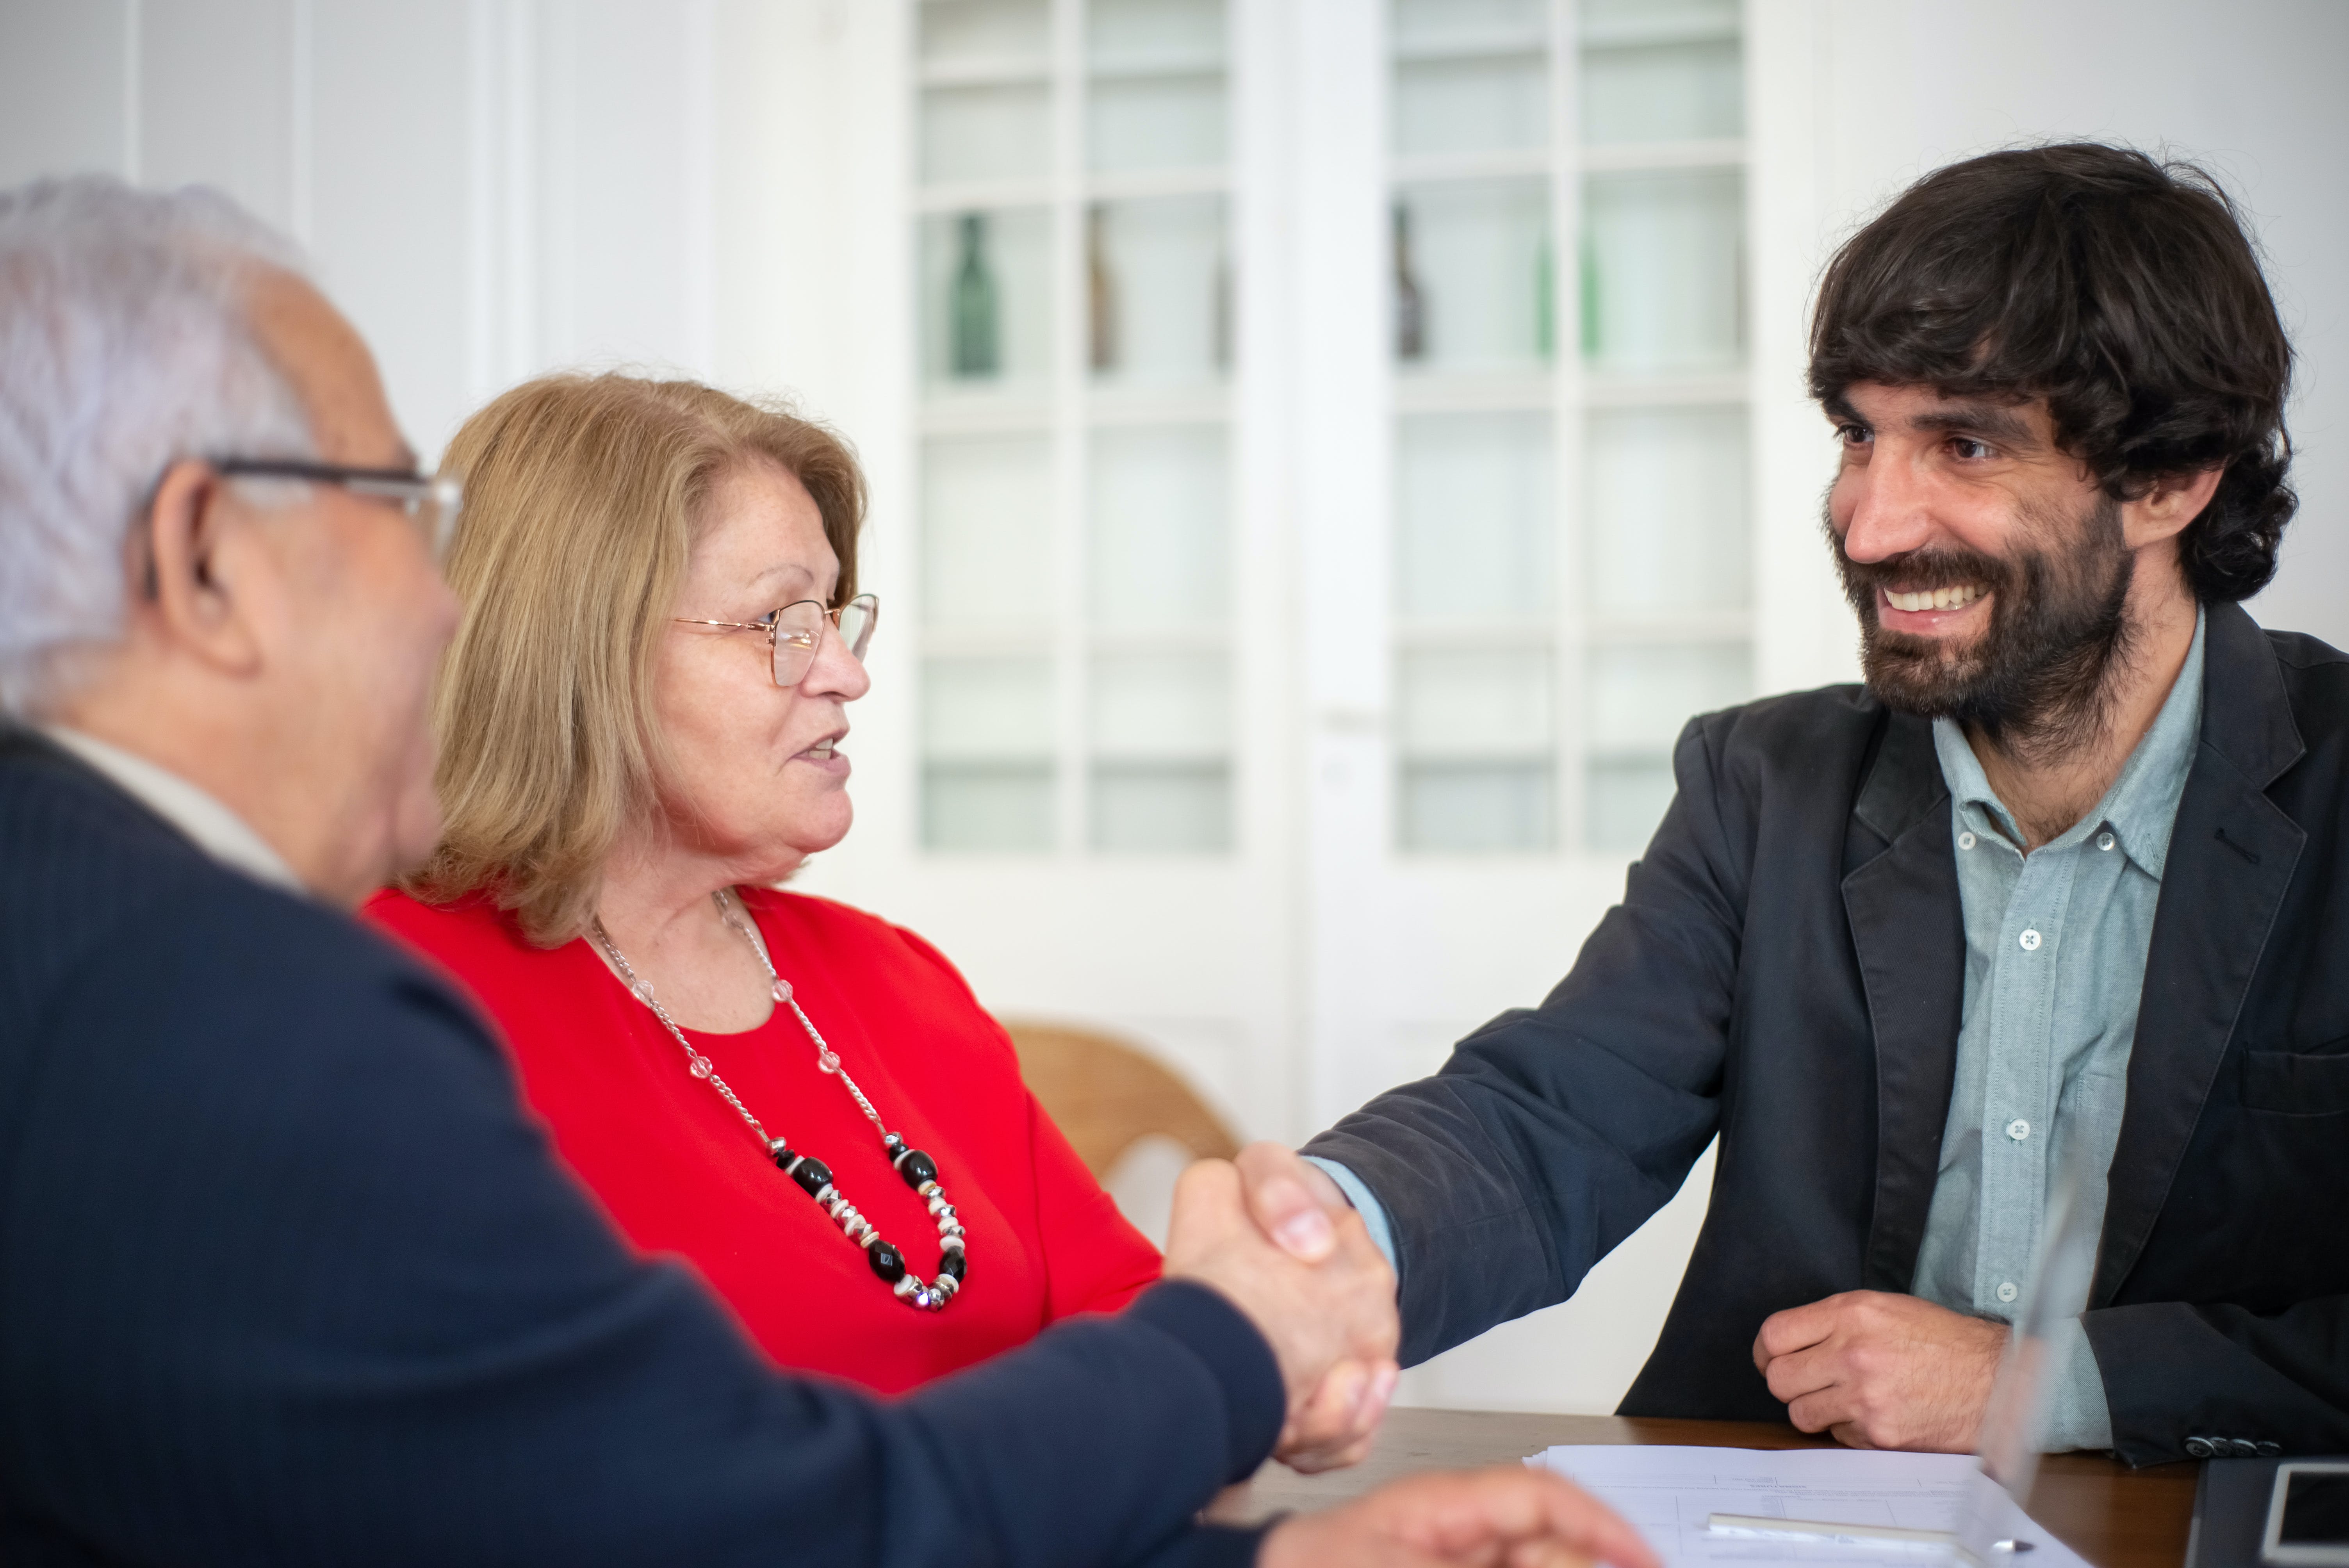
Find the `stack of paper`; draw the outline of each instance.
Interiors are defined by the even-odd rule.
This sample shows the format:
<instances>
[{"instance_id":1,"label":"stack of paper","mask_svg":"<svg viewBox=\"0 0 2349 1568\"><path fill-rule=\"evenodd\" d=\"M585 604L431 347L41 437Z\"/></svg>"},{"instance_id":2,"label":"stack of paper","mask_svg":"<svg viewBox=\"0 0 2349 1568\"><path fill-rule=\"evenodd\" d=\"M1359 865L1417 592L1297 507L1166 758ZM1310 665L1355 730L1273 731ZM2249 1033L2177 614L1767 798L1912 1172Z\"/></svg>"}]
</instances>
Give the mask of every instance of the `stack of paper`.
<instances>
[{"instance_id":1,"label":"stack of paper","mask_svg":"<svg viewBox=\"0 0 2349 1568\"><path fill-rule=\"evenodd\" d=\"M1725 1532L1708 1528L1714 1514L1935 1532L1951 1532L1979 1463L1971 1456L1823 1449L1767 1450L1671 1446L1559 1446L1525 1462L1564 1475L1609 1504L1642 1532L1670 1568L1695 1568L1701 1564L1796 1563L1828 1568L1920 1568L1950 1559L1947 1546L1857 1540L1847 1542L1771 1538L1759 1531ZM1999 1493L1999 1501L2011 1514L2000 1531L2003 1538L2028 1544L2023 1553L2000 1554L2019 1568L2087 1568L2083 1560Z\"/></svg>"}]
</instances>

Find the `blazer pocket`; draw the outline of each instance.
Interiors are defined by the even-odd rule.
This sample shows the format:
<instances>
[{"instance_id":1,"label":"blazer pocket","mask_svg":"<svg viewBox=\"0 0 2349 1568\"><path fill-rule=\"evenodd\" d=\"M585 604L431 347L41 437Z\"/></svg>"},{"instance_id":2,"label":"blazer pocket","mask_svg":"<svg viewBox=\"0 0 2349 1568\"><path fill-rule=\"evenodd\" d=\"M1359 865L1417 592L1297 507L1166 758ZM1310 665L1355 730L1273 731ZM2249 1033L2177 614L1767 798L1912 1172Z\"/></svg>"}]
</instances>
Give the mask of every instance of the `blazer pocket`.
<instances>
[{"instance_id":1,"label":"blazer pocket","mask_svg":"<svg viewBox=\"0 0 2349 1568\"><path fill-rule=\"evenodd\" d=\"M2243 1057L2240 1084L2242 1103L2249 1109L2297 1115L2321 1115L2349 1111L2349 1037L2331 1044L2342 1048L2315 1053L2248 1051Z\"/></svg>"}]
</instances>

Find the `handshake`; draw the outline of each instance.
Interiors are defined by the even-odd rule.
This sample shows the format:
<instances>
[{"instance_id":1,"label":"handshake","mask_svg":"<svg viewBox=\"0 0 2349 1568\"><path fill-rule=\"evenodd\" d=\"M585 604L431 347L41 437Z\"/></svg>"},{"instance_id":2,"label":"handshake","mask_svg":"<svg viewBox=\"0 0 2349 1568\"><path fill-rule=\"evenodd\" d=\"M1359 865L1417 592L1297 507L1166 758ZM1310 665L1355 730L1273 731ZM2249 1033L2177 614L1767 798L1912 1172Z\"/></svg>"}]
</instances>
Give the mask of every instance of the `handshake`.
<instances>
[{"instance_id":1,"label":"handshake","mask_svg":"<svg viewBox=\"0 0 2349 1568\"><path fill-rule=\"evenodd\" d=\"M1186 1171L1176 1190L1164 1273L1215 1288L1251 1319L1273 1350L1286 1387L1288 1411L1275 1453L1296 1470L1314 1471L1352 1464L1365 1456L1399 1378L1396 1278L1361 1221L1327 1174L1280 1145L1260 1142L1241 1151L1235 1162L1203 1161ZM1340 1509L1284 1521L1266 1541L1260 1568L1319 1563L1564 1565L1602 1559L1624 1568L1657 1568L1657 1560L1629 1525L1559 1478L1524 1469L1497 1468L1482 1471L1424 1475L1391 1485Z\"/></svg>"}]
</instances>

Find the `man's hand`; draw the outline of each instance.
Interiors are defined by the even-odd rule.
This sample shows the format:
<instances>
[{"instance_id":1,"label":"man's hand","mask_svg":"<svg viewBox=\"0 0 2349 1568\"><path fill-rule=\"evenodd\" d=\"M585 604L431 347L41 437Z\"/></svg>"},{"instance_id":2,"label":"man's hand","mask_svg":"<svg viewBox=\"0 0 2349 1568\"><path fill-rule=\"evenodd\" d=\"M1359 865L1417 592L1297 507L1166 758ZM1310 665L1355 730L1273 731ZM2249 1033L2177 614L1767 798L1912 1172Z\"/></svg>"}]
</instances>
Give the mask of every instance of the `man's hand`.
<instances>
[{"instance_id":1,"label":"man's hand","mask_svg":"<svg viewBox=\"0 0 2349 1568\"><path fill-rule=\"evenodd\" d=\"M1265 1234L1295 1257L1316 1264L1336 1250L1339 1222L1349 1218L1361 1224L1349 1202L1328 1173L1281 1144L1260 1141L1243 1150L1237 1158L1251 1212ZM1399 1377L1390 1337L1384 1361L1341 1361L1323 1380L1285 1431L1276 1457L1307 1474L1351 1465L1365 1458Z\"/></svg>"},{"instance_id":2,"label":"man's hand","mask_svg":"<svg viewBox=\"0 0 2349 1568\"><path fill-rule=\"evenodd\" d=\"M1272 1243L1244 1204L1241 1174L1231 1163L1203 1160L1186 1170L1176 1187L1164 1271L1168 1278L1191 1278L1217 1289L1250 1318L1272 1347L1286 1385L1289 1407L1278 1449L1285 1458L1349 1463L1361 1457L1393 1384L1398 1332L1394 1276L1352 1210L1324 1218L1329 1239L1316 1261L1305 1262Z\"/></svg>"},{"instance_id":3,"label":"man's hand","mask_svg":"<svg viewBox=\"0 0 2349 1568\"><path fill-rule=\"evenodd\" d=\"M1509 1466L1473 1471L1426 1473L1394 1482L1341 1507L1285 1520L1268 1535L1257 1568L1430 1568L1442 1564L1478 1565L1482 1568L1586 1568L1596 1560L1625 1568L1661 1568L1656 1555L1630 1526L1602 1504L1556 1475Z\"/></svg>"},{"instance_id":4,"label":"man's hand","mask_svg":"<svg viewBox=\"0 0 2349 1568\"><path fill-rule=\"evenodd\" d=\"M1911 1295L1863 1291L1845 1293L1766 1318L1754 1346L1754 1360L1795 1427L1806 1432L1826 1431L1849 1447L1963 1453L1973 1450L2008 1330L2002 1325L1961 1315Z\"/></svg>"}]
</instances>

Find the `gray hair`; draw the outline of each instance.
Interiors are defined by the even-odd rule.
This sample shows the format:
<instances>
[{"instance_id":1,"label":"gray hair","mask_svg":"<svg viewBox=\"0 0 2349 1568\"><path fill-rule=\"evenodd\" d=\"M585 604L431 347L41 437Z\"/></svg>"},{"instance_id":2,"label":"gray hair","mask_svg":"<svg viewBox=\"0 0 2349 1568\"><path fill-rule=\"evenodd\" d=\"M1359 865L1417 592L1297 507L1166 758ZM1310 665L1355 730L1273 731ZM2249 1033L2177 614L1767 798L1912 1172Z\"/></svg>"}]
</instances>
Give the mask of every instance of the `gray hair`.
<instances>
[{"instance_id":1,"label":"gray hair","mask_svg":"<svg viewBox=\"0 0 2349 1568\"><path fill-rule=\"evenodd\" d=\"M313 456L307 410L252 329L248 290L258 269L304 270L295 248L214 191L140 191L110 178L81 177L0 191L0 715L30 717L62 696L81 657L121 642L127 619L127 543L166 468L183 458Z\"/></svg>"}]
</instances>

